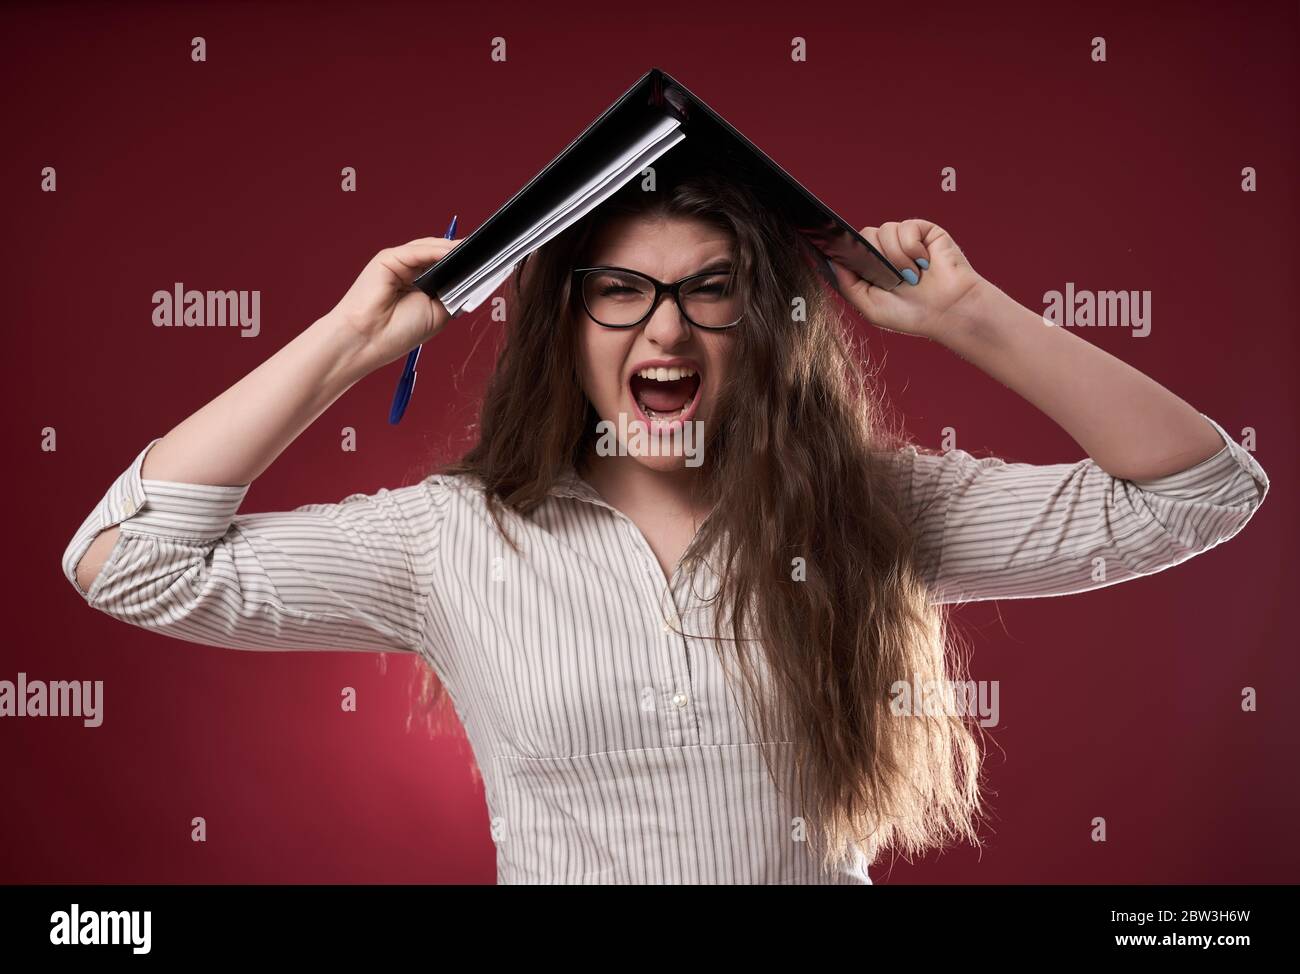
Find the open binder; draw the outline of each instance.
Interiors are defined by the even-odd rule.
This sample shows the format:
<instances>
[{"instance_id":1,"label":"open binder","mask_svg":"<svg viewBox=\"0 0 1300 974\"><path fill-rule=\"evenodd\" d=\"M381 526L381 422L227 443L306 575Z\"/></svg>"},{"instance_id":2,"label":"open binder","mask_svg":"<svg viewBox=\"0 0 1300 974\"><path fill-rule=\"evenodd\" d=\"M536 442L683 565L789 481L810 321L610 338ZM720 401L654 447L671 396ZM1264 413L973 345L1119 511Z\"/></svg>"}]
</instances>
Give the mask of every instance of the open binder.
<instances>
[{"instance_id":1,"label":"open binder","mask_svg":"<svg viewBox=\"0 0 1300 974\"><path fill-rule=\"evenodd\" d=\"M737 178L752 180L767 204L777 207L826 258L836 260L876 286L890 290L903 280L897 269L850 226L692 92L658 68L653 67L539 173L445 257L417 278L413 283L431 297L436 297L453 317L477 307L513 272L520 260L577 221L685 139L693 150L736 170Z\"/></svg>"}]
</instances>

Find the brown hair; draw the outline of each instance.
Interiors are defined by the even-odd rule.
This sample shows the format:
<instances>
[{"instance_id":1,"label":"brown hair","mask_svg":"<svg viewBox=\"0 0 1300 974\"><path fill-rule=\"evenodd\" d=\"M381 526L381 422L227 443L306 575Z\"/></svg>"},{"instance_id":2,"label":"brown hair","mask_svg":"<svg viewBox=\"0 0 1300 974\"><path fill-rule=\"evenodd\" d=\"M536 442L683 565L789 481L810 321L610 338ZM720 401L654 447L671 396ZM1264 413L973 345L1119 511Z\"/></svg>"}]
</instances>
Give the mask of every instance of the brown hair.
<instances>
[{"instance_id":1,"label":"brown hair","mask_svg":"<svg viewBox=\"0 0 1300 974\"><path fill-rule=\"evenodd\" d=\"M895 682L958 680L965 661L946 652L948 629L943 608L928 601L895 465L904 436L886 427L885 414L831 293L818 273L818 257L791 226L761 204L742 179L695 164L680 173L656 163L659 190L646 192L636 181L529 257L513 278L505 340L482 403L478 444L440 472L468 475L481 484L502 533L501 506L525 515L542 502L565 466L581 468L600 421L579 384L577 326L570 270L585 258L596 230L616 216L645 213L695 218L728 230L736 245L733 260L745 292L745 320L706 446L701 488L715 506L683 558L683 571L712 556L718 577L717 632L729 617L729 640L715 641L728 666L735 662L759 741L793 741L796 789L826 867L847 860L856 844L872 863L885 847L909 857L959 838L978 844L980 751L971 726L958 714L901 716L889 704ZM426 664L421 698L428 704L446 700ZM790 312L796 298L804 299L804 320ZM806 576L796 580L795 559L801 559Z\"/></svg>"}]
</instances>

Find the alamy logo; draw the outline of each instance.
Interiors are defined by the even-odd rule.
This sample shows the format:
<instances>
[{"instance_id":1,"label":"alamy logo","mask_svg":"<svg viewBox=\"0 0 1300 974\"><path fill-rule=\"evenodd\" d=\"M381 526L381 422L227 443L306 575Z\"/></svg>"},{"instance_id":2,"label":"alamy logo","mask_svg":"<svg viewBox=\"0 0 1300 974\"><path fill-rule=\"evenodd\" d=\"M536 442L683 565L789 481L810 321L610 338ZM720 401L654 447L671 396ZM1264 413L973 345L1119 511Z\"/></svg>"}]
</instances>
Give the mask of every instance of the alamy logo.
<instances>
[{"instance_id":1,"label":"alamy logo","mask_svg":"<svg viewBox=\"0 0 1300 974\"><path fill-rule=\"evenodd\" d=\"M1103 291L1075 290L1074 282L1067 282L1064 292L1048 290L1043 297L1045 308L1042 317L1047 324L1068 327L1130 327L1132 337L1147 337L1151 328L1151 291Z\"/></svg>"},{"instance_id":2,"label":"alamy logo","mask_svg":"<svg viewBox=\"0 0 1300 974\"><path fill-rule=\"evenodd\" d=\"M103 681L46 681L38 680L28 681L25 672L19 672L17 681L0 680L0 717L81 717L86 727L99 727L103 720Z\"/></svg>"},{"instance_id":3,"label":"alamy logo","mask_svg":"<svg viewBox=\"0 0 1300 974\"><path fill-rule=\"evenodd\" d=\"M50 942L54 945L130 945L134 954L148 954L151 948L151 911L97 911L81 912L78 904L72 903L70 911L57 911L51 914Z\"/></svg>"},{"instance_id":4,"label":"alamy logo","mask_svg":"<svg viewBox=\"0 0 1300 974\"><path fill-rule=\"evenodd\" d=\"M260 331L260 291L210 291L186 290L181 282L176 282L171 291L156 290L151 298L155 306L151 319L156 327L232 327L241 329L241 337L256 337Z\"/></svg>"},{"instance_id":5,"label":"alamy logo","mask_svg":"<svg viewBox=\"0 0 1300 974\"><path fill-rule=\"evenodd\" d=\"M684 456L686 467L699 467L703 462L704 435L703 422L697 420L673 423L667 426L656 424L653 430L643 421L636 419L629 422L626 414L620 412L617 426L610 420L600 420L595 427L598 437L595 449L598 456Z\"/></svg>"},{"instance_id":6,"label":"alamy logo","mask_svg":"<svg viewBox=\"0 0 1300 974\"><path fill-rule=\"evenodd\" d=\"M976 718L981 726L997 726L1000 714L1000 686L998 681L924 680L917 674L912 682L897 680L890 687L890 710L896 716L956 716Z\"/></svg>"}]
</instances>

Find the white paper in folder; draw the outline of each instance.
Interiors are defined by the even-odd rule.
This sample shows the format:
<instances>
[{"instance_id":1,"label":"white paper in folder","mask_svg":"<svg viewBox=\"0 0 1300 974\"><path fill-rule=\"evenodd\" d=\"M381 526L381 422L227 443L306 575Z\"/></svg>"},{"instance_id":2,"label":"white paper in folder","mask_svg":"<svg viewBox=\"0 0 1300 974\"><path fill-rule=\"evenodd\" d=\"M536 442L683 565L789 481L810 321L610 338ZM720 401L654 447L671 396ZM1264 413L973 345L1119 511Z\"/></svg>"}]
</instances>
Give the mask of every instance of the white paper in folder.
<instances>
[{"instance_id":1,"label":"white paper in folder","mask_svg":"<svg viewBox=\"0 0 1300 974\"><path fill-rule=\"evenodd\" d=\"M656 159L686 137L678 120L670 116L658 120L645 136L597 171L575 193L555 207L468 278L450 283L438 293L439 299L451 315L475 310L515 270L520 260L575 223L644 170Z\"/></svg>"}]
</instances>

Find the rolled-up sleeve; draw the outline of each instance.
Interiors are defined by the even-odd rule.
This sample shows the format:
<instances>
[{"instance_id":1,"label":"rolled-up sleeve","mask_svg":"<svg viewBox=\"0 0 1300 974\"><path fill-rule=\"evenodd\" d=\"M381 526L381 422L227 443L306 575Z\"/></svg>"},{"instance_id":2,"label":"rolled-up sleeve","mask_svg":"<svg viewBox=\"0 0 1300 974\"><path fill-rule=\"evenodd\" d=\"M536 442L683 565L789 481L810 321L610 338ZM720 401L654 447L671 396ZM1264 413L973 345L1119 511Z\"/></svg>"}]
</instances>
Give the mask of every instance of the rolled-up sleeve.
<instances>
[{"instance_id":1,"label":"rolled-up sleeve","mask_svg":"<svg viewBox=\"0 0 1300 974\"><path fill-rule=\"evenodd\" d=\"M142 479L141 469L155 438L109 488L69 542L62 559L63 573L90 606L122 621L180 639L219 647L265 650L421 651L442 507L431 481L372 494L352 494L338 503L305 505L289 511L237 514L250 485L220 486ZM121 534L87 592L77 583L76 566L96 536L116 524Z\"/></svg>"},{"instance_id":2,"label":"rolled-up sleeve","mask_svg":"<svg viewBox=\"0 0 1300 974\"><path fill-rule=\"evenodd\" d=\"M934 456L910 447L902 451L906 504L917 541L918 565L936 603L1052 596L1086 591L1161 571L1224 542L1238 533L1263 502L1270 481L1255 458L1206 415L1225 443L1220 452L1186 470L1153 480L1133 481L1113 477L1090 459L1068 464L1037 465L974 457L960 449Z\"/></svg>"}]
</instances>

